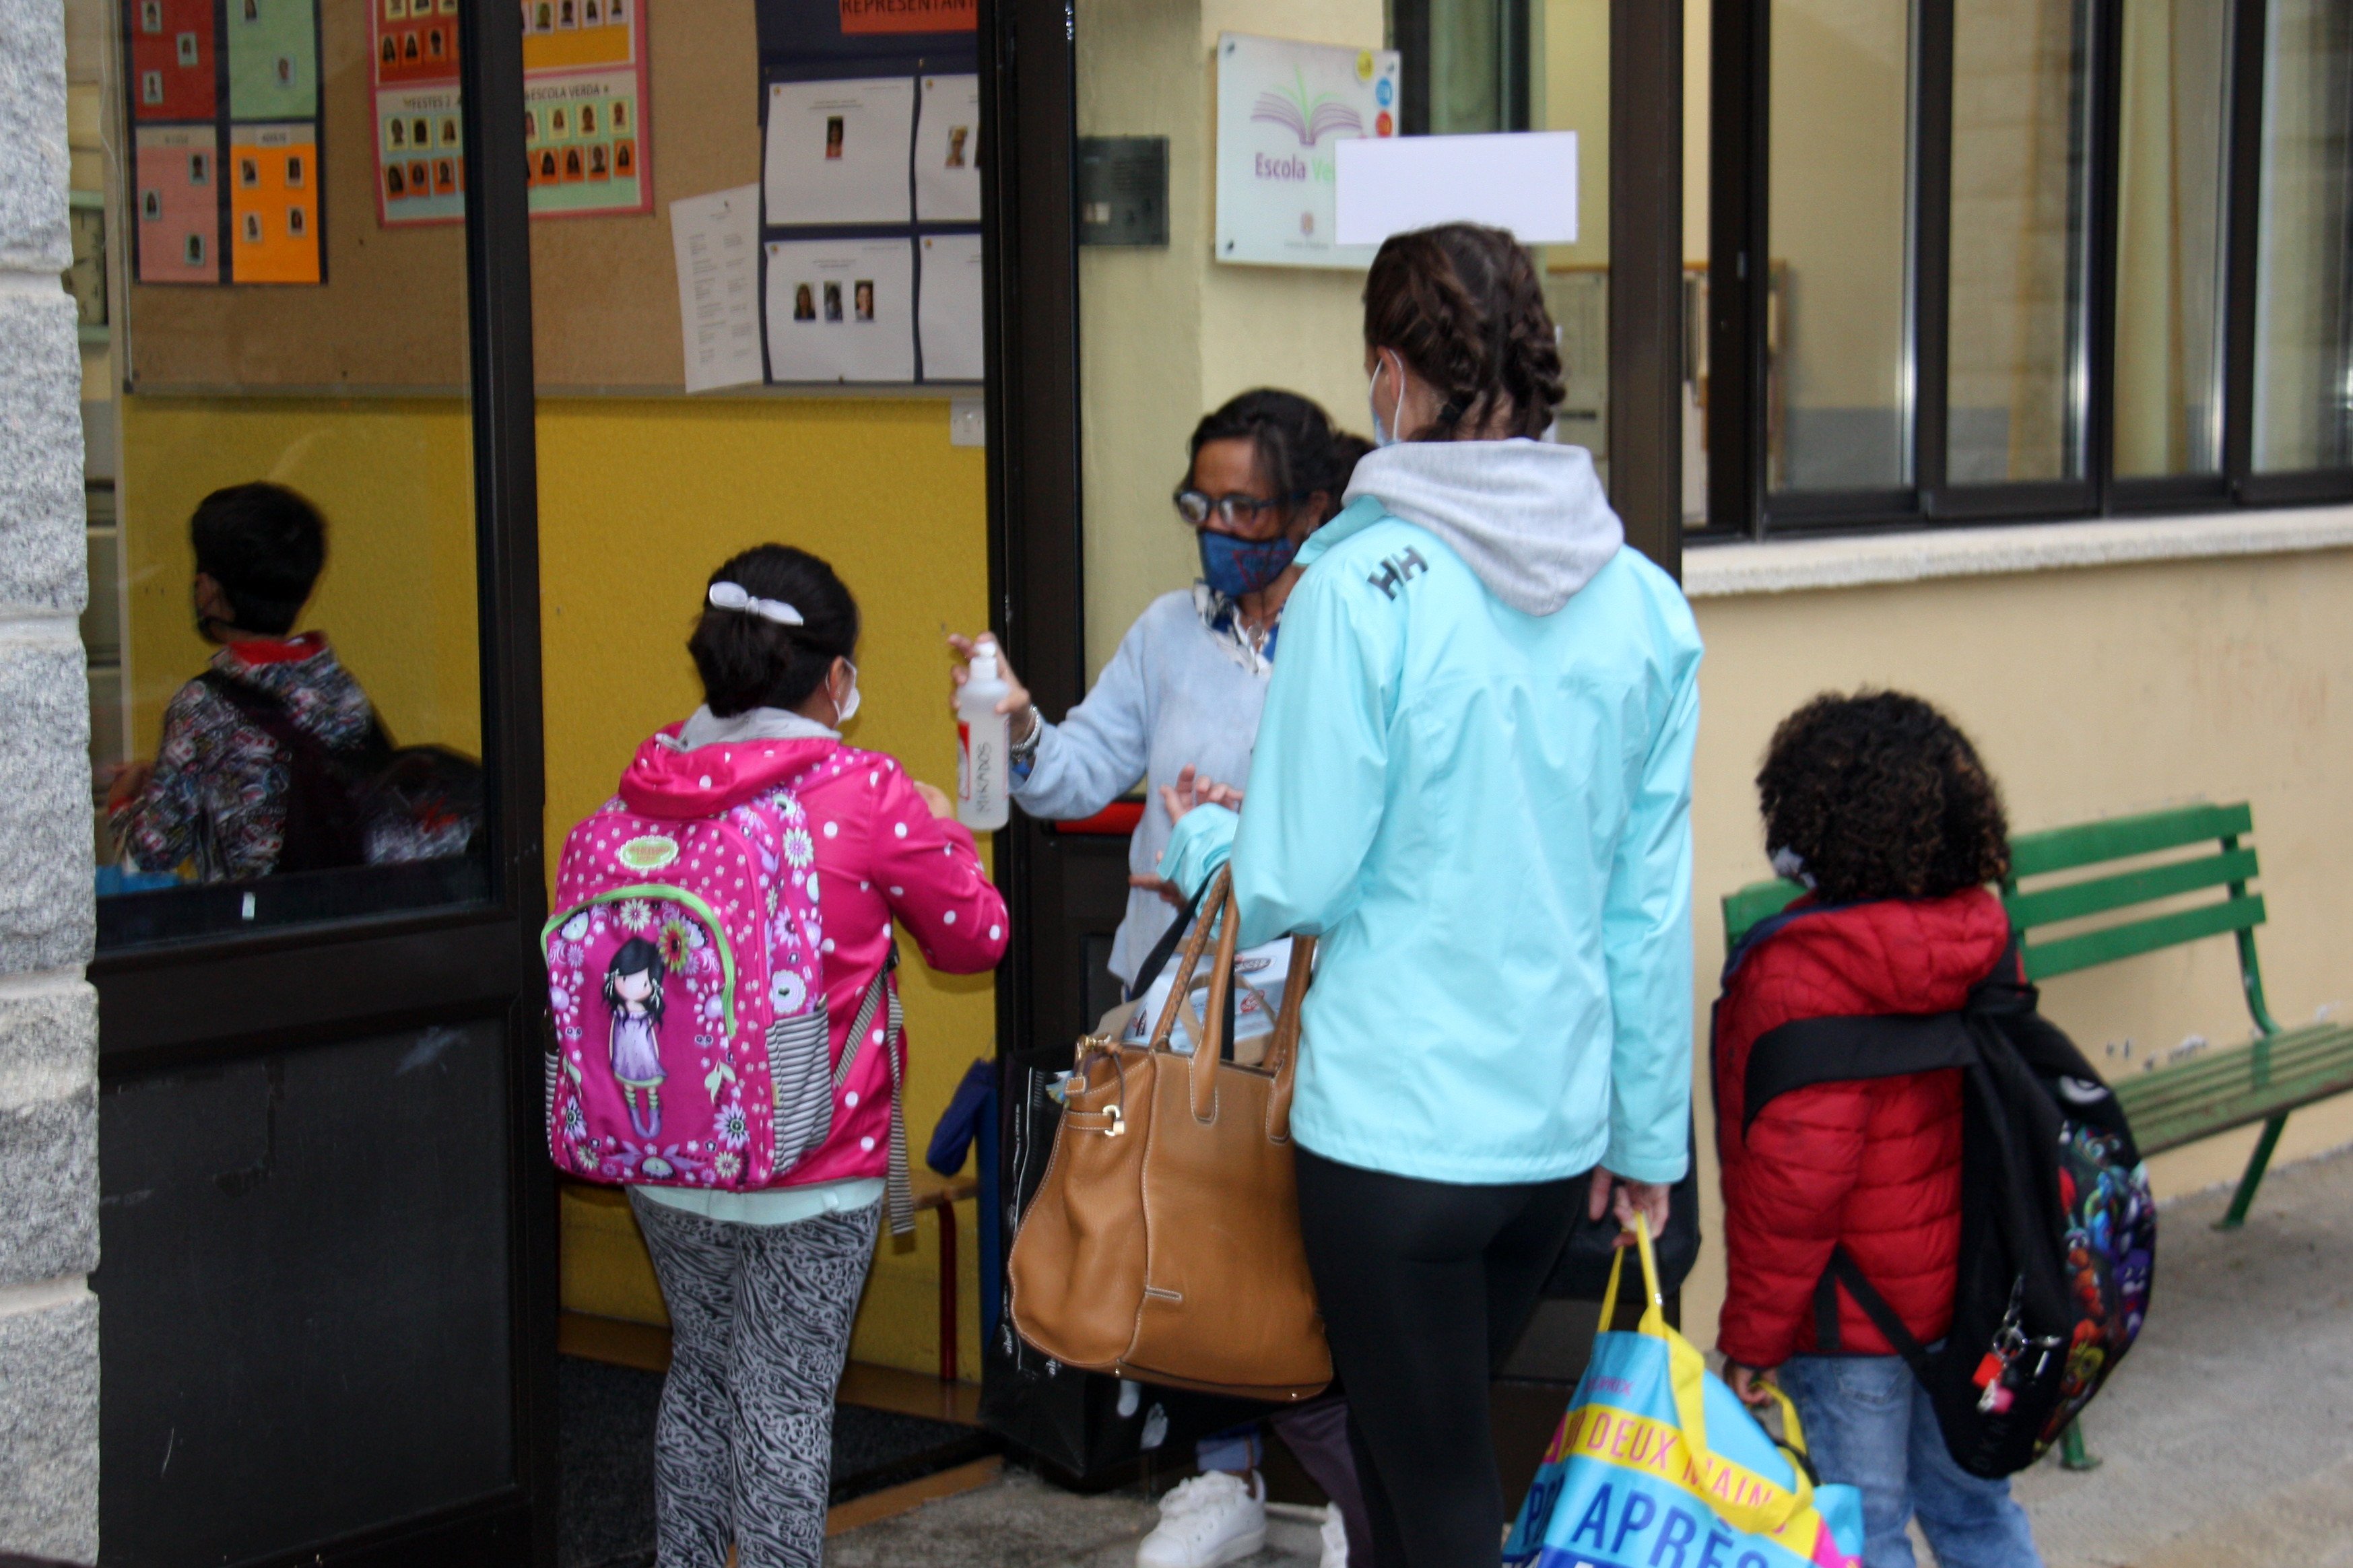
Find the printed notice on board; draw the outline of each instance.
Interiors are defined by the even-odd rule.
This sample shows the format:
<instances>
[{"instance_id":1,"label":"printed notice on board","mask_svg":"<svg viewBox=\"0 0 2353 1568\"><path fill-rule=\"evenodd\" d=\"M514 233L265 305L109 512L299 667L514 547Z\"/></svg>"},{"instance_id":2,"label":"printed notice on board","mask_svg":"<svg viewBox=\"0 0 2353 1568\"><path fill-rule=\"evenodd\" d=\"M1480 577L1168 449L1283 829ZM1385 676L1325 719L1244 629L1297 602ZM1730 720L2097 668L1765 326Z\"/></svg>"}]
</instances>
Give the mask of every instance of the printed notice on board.
<instances>
[{"instance_id":1,"label":"printed notice on board","mask_svg":"<svg viewBox=\"0 0 2353 1568\"><path fill-rule=\"evenodd\" d=\"M532 215L651 212L653 206L645 121L649 80L642 0L522 0L528 203ZM372 57L379 219L386 226L459 221L465 213L459 64L458 0L371 0Z\"/></svg>"},{"instance_id":2,"label":"printed notice on board","mask_svg":"<svg viewBox=\"0 0 2353 1568\"><path fill-rule=\"evenodd\" d=\"M921 241L923 263L919 324L925 381L978 381L984 377L982 255L980 235L926 236Z\"/></svg>"},{"instance_id":3,"label":"printed notice on board","mask_svg":"<svg viewBox=\"0 0 2353 1568\"><path fill-rule=\"evenodd\" d=\"M914 107L913 83L908 78L770 83L765 162L766 221L770 226L909 221L908 154Z\"/></svg>"},{"instance_id":4,"label":"printed notice on board","mask_svg":"<svg viewBox=\"0 0 2353 1568\"><path fill-rule=\"evenodd\" d=\"M977 163L980 94L977 75L923 77L914 153L916 218L922 222L977 222L981 216L981 195Z\"/></svg>"},{"instance_id":5,"label":"printed notice on board","mask_svg":"<svg viewBox=\"0 0 2353 1568\"><path fill-rule=\"evenodd\" d=\"M770 242L766 247L766 331L770 379L779 382L912 382L914 378L913 271L910 240L896 238Z\"/></svg>"},{"instance_id":6,"label":"printed notice on board","mask_svg":"<svg viewBox=\"0 0 2353 1568\"><path fill-rule=\"evenodd\" d=\"M758 186L747 185L670 203L683 340L685 389L691 393L759 382L763 374L758 295Z\"/></svg>"}]
</instances>

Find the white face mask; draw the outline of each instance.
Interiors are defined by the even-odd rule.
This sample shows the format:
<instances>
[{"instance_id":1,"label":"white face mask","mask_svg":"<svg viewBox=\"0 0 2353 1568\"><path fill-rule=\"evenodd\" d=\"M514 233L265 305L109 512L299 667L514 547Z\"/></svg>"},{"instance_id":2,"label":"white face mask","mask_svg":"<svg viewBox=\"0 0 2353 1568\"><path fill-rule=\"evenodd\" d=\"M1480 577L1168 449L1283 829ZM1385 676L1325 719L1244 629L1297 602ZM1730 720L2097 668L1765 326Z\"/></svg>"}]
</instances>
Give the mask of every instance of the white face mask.
<instances>
[{"instance_id":1,"label":"white face mask","mask_svg":"<svg viewBox=\"0 0 2353 1568\"><path fill-rule=\"evenodd\" d=\"M844 659L850 671L851 681L850 689L846 700L837 701L837 716L834 728L839 729L854 718L860 709L861 695L858 683L857 669L855 664Z\"/></svg>"},{"instance_id":2,"label":"white face mask","mask_svg":"<svg viewBox=\"0 0 2353 1568\"><path fill-rule=\"evenodd\" d=\"M1376 445L1386 448L1400 439L1398 428L1402 417L1402 406L1405 386L1401 357L1398 357L1397 368L1392 372L1397 389L1389 421L1385 423L1377 407L1377 380L1380 368L1388 364L1393 355L1392 351L1380 351L1372 382L1368 385L1367 400L1373 424Z\"/></svg>"}]
</instances>

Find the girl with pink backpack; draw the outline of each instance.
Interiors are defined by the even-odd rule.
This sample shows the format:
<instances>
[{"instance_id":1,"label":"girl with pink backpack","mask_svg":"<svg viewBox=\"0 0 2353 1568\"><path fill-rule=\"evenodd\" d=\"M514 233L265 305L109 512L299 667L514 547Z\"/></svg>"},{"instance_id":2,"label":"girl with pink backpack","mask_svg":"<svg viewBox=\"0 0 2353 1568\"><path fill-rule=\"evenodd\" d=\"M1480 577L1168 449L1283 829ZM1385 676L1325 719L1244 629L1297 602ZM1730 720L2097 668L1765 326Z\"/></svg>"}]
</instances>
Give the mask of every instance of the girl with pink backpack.
<instances>
[{"instance_id":1,"label":"girl with pink backpack","mask_svg":"<svg viewBox=\"0 0 2353 1568\"><path fill-rule=\"evenodd\" d=\"M910 1228L894 922L904 927L934 970L974 973L994 968L1008 944L1007 908L942 792L911 779L895 758L847 744L839 731L857 710L858 605L827 563L805 552L771 543L737 554L711 577L704 613L687 644L704 685L705 705L640 746L614 800L567 837L545 942L558 1049L548 1069L550 1153L567 1173L626 1185L668 1304L673 1344L654 1441L659 1560L664 1568L721 1568L733 1544L740 1568L817 1568L823 1557L833 1401L887 1195L894 1229Z\"/></svg>"}]
</instances>

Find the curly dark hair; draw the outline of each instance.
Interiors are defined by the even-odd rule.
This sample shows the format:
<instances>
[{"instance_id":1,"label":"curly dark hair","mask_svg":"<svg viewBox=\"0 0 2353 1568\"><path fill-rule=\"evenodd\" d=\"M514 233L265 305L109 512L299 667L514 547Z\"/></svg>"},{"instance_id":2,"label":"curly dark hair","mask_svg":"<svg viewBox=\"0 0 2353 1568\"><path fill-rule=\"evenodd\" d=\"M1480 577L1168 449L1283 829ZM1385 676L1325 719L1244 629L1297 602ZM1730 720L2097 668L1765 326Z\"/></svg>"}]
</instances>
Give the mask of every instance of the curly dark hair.
<instances>
[{"instance_id":1,"label":"curly dark hair","mask_svg":"<svg viewBox=\"0 0 2353 1568\"><path fill-rule=\"evenodd\" d=\"M1757 781L1769 851L1790 850L1801 858L1817 896L1825 903L1844 904L1894 899L1933 899L1999 880L2010 871L2007 821L1998 788L1967 736L1936 706L1906 693L1866 690L1849 696L1824 692L1791 714L1777 728Z\"/></svg>"},{"instance_id":2,"label":"curly dark hair","mask_svg":"<svg viewBox=\"0 0 2353 1568\"><path fill-rule=\"evenodd\" d=\"M1550 426L1565 389L1556 333L1529 252L1506 230L1463 223L1452 223L1392 236L1383 243L1368 272L1365 293L1365 339L1368 349L1392 349L1439 393L1443 402L1433 425L1416 438L1432 440L1476 439L1499 420L1504 435L1535 437Z\"/></svg>"}]
</instances>

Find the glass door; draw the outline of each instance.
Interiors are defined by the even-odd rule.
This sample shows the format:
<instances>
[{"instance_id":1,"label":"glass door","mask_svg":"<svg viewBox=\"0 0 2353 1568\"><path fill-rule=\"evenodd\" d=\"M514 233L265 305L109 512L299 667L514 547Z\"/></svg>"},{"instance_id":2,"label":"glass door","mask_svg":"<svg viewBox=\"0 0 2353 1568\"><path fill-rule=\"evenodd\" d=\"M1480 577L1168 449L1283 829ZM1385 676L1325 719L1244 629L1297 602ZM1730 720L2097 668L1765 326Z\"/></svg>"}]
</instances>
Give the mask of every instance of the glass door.
<instances>
[{"instance_id":1,"label":"glass door","mask_svg":"<svg viewBox=\"0 0 2353 1568\"><path fill-rule=\"evenodd\" d=\"M97 900L100 1039L101 1562L110 1564L328 1563L386 1550L421 1561L524 1560L553 1515L546 1445L552 1262L539 1118L540 763L528 318L508 308L527 283L514 12L448 0L70 0L77 197L98 220L84 338L84 421L91 435L91 875Z\"/></svg>"}]
</instances>

